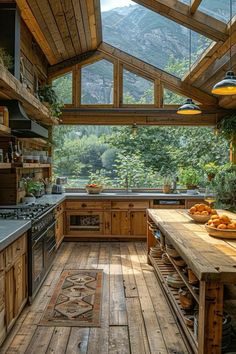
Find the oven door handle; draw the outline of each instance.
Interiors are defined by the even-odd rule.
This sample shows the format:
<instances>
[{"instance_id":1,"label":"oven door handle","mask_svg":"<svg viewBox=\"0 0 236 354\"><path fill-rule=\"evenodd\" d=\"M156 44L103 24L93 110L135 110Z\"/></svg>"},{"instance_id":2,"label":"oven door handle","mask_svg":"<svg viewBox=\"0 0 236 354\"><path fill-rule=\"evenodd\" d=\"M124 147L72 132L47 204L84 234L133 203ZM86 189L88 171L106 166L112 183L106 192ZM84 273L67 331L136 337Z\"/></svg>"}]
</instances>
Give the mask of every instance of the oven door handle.
<instances>
[{"instance_id":1,"label":"oven door handle","mask_svg":"<svg viewBox=\"0 0 236 354\"><path fill-rule=\"evenodd\" d=\"M52 224L47 227L46 232L48 232L51 228L55 226L56 222L56 219Z\"/></svg>"},{"instance_id":2,"label":"oven door handle","mask_svg":"<svg viewBox=\"0 0 236 354\"><path fill-rule=\"evenodd\" d=\"M41 234L38 238L33 241L33 246L32 244L33 247L43 238L47 231L47 229L42 233L44 234Z\"/></svg>"}]
</instances>

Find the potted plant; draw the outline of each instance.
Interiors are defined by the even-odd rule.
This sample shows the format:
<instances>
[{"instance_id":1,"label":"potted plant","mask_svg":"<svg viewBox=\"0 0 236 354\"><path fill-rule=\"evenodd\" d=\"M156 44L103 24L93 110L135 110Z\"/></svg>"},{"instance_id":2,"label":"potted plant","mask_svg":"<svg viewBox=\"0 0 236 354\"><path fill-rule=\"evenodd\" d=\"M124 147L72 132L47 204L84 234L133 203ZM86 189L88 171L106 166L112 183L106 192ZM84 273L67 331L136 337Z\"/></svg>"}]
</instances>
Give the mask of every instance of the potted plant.
<instances>
[{"instance_id":1,"label":"potted plant","mask_svg":"<svg viewBox=\"0 0 236 354\"><path fill-rule=\"evenodd\" d=\"M13 59L11 55L7 53L7 52L4 48L0 47L0 64L4 65L8 70L12 68L13 64Z\"/></svg>"},{"instance_id":2,"label":"potted plant","mask_svg":"<svg viewBox=\"0 0 236 354\"><path fill-rule=\"evenodd\" d=\"M25 197L23 198L23 202L28 204L30 203L34 203L35 201L35 194L34 196L35 188L35 184L36 182L32 180L32 179L28 177L28 178L23 179L23 184L25 192Z\"/></svg>"},{"instance_id":3,"label":"potted plant","mask_svg":"<svg viewBox=\"0 0 236 354\"><path fill-rule=\"evenodd\" d=\"M163 193L167 193L167 194L171 193L172 183L172 178L169 176L167 176L163 178Z\"/></svg>"},{"instance_id":4,"label":"potted plant","mask_svg":"<svg viewBox=\"0 0 236 354\"><path fill-rule=\"evenodd\" d=\"M234 212L236 211L236 165L228 164L226 164L216 176L214 180L214 185L216 196L216 204L218 208L227 209L228 209Z\"/></svg>"},{"instance_id":5,"label":"potted plant","mask_svg":"<svg viewBox=\"0 0 236 354\"><path fill-rule=\"evenodd\" d=\"M40 100L42 102L50 109L52 116L58 118L61 116L62 112L63 103L60 101L56 93L51 85L43 85L45 86L40 86L37 93Z\"/></svg>"},{"instance_id":6,"label":"potted plant","mask_svg":"<svg viewBox=\"0 0 236 354\"><path fill-rule=\"evenodd\" d=\"M213 162L210 162L206 164L203 167L203 169L207 175L209 181L211 181L219 171L220 169L220 167Z\"/></svg>"},{"instance_id":7,"label":"potted plant","mask_svg":"<svg viewBox=\"0 0 236 354\"><path fill-rule=\"evenodd\" d=\"M192 191L198 188L198 183L199 185L200 179L199 172L195 169L192 167L188 167L186 168L181 170L180 175L180 182L181 184L186 186L188 191Z\"/></svg>"}]
</instances>

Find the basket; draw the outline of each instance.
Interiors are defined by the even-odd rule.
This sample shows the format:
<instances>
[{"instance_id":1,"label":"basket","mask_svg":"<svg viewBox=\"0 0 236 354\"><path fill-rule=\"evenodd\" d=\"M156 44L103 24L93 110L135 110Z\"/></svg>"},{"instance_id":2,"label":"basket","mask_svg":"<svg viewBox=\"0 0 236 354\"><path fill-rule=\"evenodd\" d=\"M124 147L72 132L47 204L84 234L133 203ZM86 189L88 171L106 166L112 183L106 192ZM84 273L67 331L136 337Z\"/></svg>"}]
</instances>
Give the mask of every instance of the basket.
<instances>
[{"instance_id":1,"label":"basket","mask_svg":"<svg viewBox=\"0 0 236 354\"><path fill-rule=\"evenodd\" d=\"M205 216L206 215L198 215L192 214L188 212L188 216L192 218L195 221L199 223L206 223L211 217L211 215L210 214Z\"/></svg>"},{"instance_id":2,"label":"basket","mask_svg":"<svg viewBox=\"0 0 236 354\"><path fill-rule=\"evenodd\" d=\"M92 187L87 186L85 187L87 192L87 193L92 194L98 194L102 192L103 188L102 186Z\"/></svg>"},{"instance_id":3,"label":"basket","mask_svg":"<svg viewBox=\"0 0 236 354\"><path fill-rule=\"evenodd\" d=\"M207 224L205 224L205 227L209 235L217 238L228 239L236 239L236 230L226 229L225 230L219 229L212 227Z\"/></svg>"}]
</instances>

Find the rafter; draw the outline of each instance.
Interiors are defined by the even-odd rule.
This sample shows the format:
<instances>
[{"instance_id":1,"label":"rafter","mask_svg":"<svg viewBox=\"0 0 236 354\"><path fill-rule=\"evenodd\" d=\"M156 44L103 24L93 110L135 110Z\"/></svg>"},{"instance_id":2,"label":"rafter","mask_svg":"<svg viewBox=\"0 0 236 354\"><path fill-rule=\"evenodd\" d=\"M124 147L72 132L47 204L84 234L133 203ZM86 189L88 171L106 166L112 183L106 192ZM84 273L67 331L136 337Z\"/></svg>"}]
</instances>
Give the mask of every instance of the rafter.
<instances>
[{"instance_id":1,"label":"rafter","mask_svg":"<svg viewBox=\"0 0 236 354\"><path fill-rule=\"evenodd\" d=\"M147 77L149 77L154 80L159 78L163 84L168 88L182 95L189 96L197 101L207 105L217 105L217 99L201 90L193 86L190 87L189 85L183 82L178 78L164 71L153 66L114 47L104 42L99 46L98 50L116 59L117 59L143 74Z\"/></svg>"},{"instance_id":2,"label":"rafter","mask_svg":"<svg viewBox=\"0 0 236 354\"><path fill-rule=\"evenodd\" d=\"M228 38L227 29L227 25L221 21L218 20L202 12L198 11L192 16L190 15L189 10L189 6L177 0L134 0L135 2L148 8L158 13L195 31L200 33L205 36L215 41L224 41Z\"/></svg>"},{"instance_id":3,"label":"rafter","mask_svg":"<svg viewBox=\"0 0 236 354\"><path fill-rule=\"evenodd\" d=\"M190 11L190 12L192 15L196 12L202 1L203 0L191 0Z\"/></svg>"},{"instance_id":4,"label":"rafter","mask_svg":"<svg viewBox=\"0 0 236 354\"><path fill-rule=\"evenodd\" d=\"M50 47L48 42L46 38L40 28L28 4L26 0L16 0L18 6L21 12L21 15L26 24L37 42L41 48L45 55L48 61L51 65L55 64L57 60L51 48Z\"/></svg>"},{"instance_id":5,"label":"rafter","mask_svg":"<svg viewBox=\"0 0 236 354\"><path fill-rule=\"evenodd\" d=\"M228 27L228 31L232 33L229 38L225 42L221 42L211 45L205 53L203 53L202 57L196 62L192 68L191 72L189 72L184 76L183 81L187 83L193 84L197 87L205 87L204 85L208 82L210 77L211 77L218 72L221 72L224 76L224 72L227 68L227 64L229 61L230 56L229 54L230 44L232 48L232 54L234 55L235 51L236 41L236 18L234 18L231 24L231 29L229 24Z\"/></svg>"}]
</instances>

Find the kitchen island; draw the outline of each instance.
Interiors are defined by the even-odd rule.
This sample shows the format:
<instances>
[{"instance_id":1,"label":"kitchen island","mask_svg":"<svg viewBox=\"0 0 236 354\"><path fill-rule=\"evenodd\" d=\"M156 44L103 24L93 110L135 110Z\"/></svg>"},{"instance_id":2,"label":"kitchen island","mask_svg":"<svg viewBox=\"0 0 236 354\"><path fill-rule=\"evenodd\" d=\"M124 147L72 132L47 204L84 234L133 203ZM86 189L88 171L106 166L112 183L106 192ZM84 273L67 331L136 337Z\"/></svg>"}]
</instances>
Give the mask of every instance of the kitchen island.
<instances>
[{"instance_id":1,"label":"kitchen island","mask_svg":"<svg viewBox=\"0 0 236 354\"><path fill-rule=\"evenodd\" d=\"M228 328L235 328L236 313L235 309L236 293L235 285L236 283L236 240L223 240L214 238L208 235L204 225L195 223L187 214L186 210L156 210L148 209L148 233L147 237L148 253L148 262L152 264L166 296L169 300L190 345L194 353L204 354L215 353L221 353L224 348L230 351L236 350L234 330L230 335L226 336L225 330L222 331L222 323L227 317L231 322ZM180 304L178 291L169 285L167 277L173 272L177 273L186 287L193 297L196 304L194 311L194 329L190 328L186 323L186 314ZM169 265L164 261L164 257L161 254L156 257L149 253L151 249L158 244L169 259ZM178 266L175 258L170 255L173 249L186 265L183 267ZM185 269L190 269L196 280L194 287L188 275L186 275ZM224 212L230 217L235 219L235 213Z\"/></svg>"}]
</instances>

